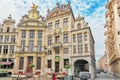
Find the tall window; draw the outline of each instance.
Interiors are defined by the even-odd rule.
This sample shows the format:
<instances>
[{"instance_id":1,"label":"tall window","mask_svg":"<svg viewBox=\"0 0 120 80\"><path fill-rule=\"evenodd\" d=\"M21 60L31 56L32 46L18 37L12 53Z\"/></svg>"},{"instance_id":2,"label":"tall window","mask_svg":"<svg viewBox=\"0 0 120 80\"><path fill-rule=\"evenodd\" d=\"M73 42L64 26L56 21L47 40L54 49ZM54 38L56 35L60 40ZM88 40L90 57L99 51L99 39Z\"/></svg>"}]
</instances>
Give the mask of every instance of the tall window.
<instances>
[{"instance_id":1,"label":"tall window","mask_svg":"<svg viewBox=\"0 0 120 80\"><path fill-rule=\"evenodd\" d=\"M10 31L10 27L7 27L7 31L5 32L9 32Z\"/></svg>"},{"instance_id":2,"label":"tall window","mask_svg":"<svg viewBox=\"0 0 120 80\"><path fill-rule=\"evenodd\" d=\"M59 48L55 48L55 54L59 54L60 52Z\"/></svg>"},{"instance_id":3,"label":"tall window","mask_svg":"<svg viewBox=\"0 0 120 80\"><path fill-rule=\"evenodd\" d=\"M83 45L81 43L80 48L80 53L83 53Z\"/></svg>"},{"instance_id":4,"label":"tall window","mask_svg":"<svg viewBox=\"0 0 120 80\"><path fill-rule=\"evenodd\" d=\"M85 44L85 52L88 52L88 44Z\"/></svg>"},{"instance_id":5,"label":"tall window","mask_svg":"<svg viewBox=\"0 0 120 80\"><path fill-rule=\"evenodd\" d=\"M73 42L76 42L76 36L77 35L73 34Z\"/></svg>"},{"instance_id":6,"label":"tall window","mask_svg":"<svg viewBox=\"0 0 120 80\"><path fill-rule=\"evenodd\" d=\"M34 38L35 34L35 30L30 30L30 38Z\"/></svg>"},{"instance_id":7,"label":"tall window","mask_svg":"<svg viewBox=\"0 0 120 80\"><path fill-rule=\"evenodd\" d=\"M64 34L64 39L63 37L64 41L63 39L64 43L68 43L68 34Z\"/></svg>"},{"instance_id":8,"label":"tall window","mask_svg":"<svg viewBox=\"0 0 120 80\"><path fill-rule=\"evenodd\" d=\"M69 59L64 59L64 69L66 65L69 65Z\"/></svg>"},{"instance_id":9,"label":"tall window","mask_svg":"<svg viewBox=\"0 0 120 80\"><path fill-rule=\"evenodd\" d=\"M64 18L63 21L63 26L68 26L68 18Z\"/></svg>"},{"instance_id":10,"label":"tall window","mask_svg":"<svg viewBox=\"0 0 120 80\"><path fill-rule=\"evenodd\" d=\"M30 52L34 51L34 41L32 40L30 40L29 45L29 51L32 51Z\"/></svg>"},{"instance_id":11,"label":"tall window","mask_svg":"<svg viewBox=\"0 0 120 80\"><path fill-rule=\"evenodd\" d=\"M0 55L2 52L2 46L0 46Z\"/></svg>"},{"instance_id":12,"label":"tall window","mask_svg":"<svg viewBox=\"0 0 120 80\"><path fill-rule=\"evenodd\" d=\"M24 57L20 57L19 65L19 69L23 69L24 61Z\"/></svg>"},{"instance_id":13,"label":"tall window","mask_svg":"<svg viewBox=\"0 0 120 80\"><path fill-rule=\"evenodd\" d=\"M52 37L48 37L48 45L51 45L52 43Z\"/></svg>"},{"instance_id":14,"label":"tall window","mask_svg":"<svg viewBox=\"0 0 120 80\"><path fill-rule=\"evenodd\" d=\"M26 30L22 30L22 38L26 38Z\"/></svg>"},{"instance_id":15,"label":"tall window","mask_svg":"<svg viewBox=\"0 0 120 80\"><path fill-rule=\"evenodd\" d=\"M60 25L60 20L57 20L55 23L55 27L59 27Z\"/></svg>"},{"instance_id":16,"label":"tall window","mask_svg":"<svg viewBox=\"0 0 120 80\"><path fill-rule=\"evenodd\" d=\"M10 46L10 54L14 54L14 46Z\"/></svg>"},{"instance_id":17,"label":"tall window","mask_svg":"<svg viewBox=\"0 0 120 80\"><path fill-rule=\"evenodd\" d=\"M48 50L48 55L51 55L52 54L52 50Z\"/></svg>"},{"instance_id":18,"label":"tall window","mask_svg":"<svg viewBox=\"0 0 120 80\"><path fill-rule=\"evenodd\" d=\"M5 36L5 42L9 42L9 36Z\"/></svg>"},{"instance_id":19,"label":"tall window","mask_svg":"<svg viewBox=\"0 0 120 80\"><path fill-rule=\"evenodd\" d=\"M43 32L42 34L42 30L39 30L38 33L38 38L42 38Z\"/></svg>"},{"instance_id":20,"label":"tall window","mask_svg":"<svg viewBox=\"0 0 120 80\"><path fill-rule=\"evenodd\" d=\"M84 35L84 41L87 41L87 32L85 32Z\"/></svg>"},{"instance_id":21,"label":"tall window","mask_svg":"<svg viewBox=\"0 0 120 80\"><path fill-rule=\"evenodd\" d=\"M2 42L3 38L2 34L1 36L0 34L0 42Z\"/></svg>"},{"instance_id":22,"label":"tall window","mask_svg":"<svg viewBox=\"0 0 120 80\"><path fill-rule=\"evenodd\" d=\"M81 30L81 24L79 22L77 26L79 30L80 28Z\"/></svg>"},{"instance_id":23,"label":"tall window","mask_svg":"<svg viewBox=\"0 0 120 80\"><path fill-rule=\"evenodd\" d=\"M15 36L11 36L11 42L14 43L15 43Z\"/></svg>"},{"instance_id":24,"label":"tall window","mask_svg":"<svg viewBox=\"0 0 120 80\"><path fill-rule=\"evenodd\" d=\"M47 60L47 68L52 68L52 60Z\"/></svg>"},{"instance_id":25,"label":"tall window","mask_svg":"<svg viewBox=\"0 0 120 80\"><path fill-rule=\"evenodd\" d=\"M64 48L64 54L68 54L68 48Z\"/></svg>"},{"instance_id":26,"label":"tall window","mask_svg":"<svg viewBox=\"0 0 120 80\"><path fill-rule=\"evenodd\" d=\"M73 53L76 53L76 46L73 46Z\"/></svg>"},{"instance_id":27,"label":"tall window","mask_svg":"<svg viewBox=\"0 0 120 80\"><path fill-rule=\"evenodd\" d=\"M37 65L36 69L41 69L41 57L37 57L37 64L35 65Z\"/></svg>"},{"instance_id":28,"label":"tall window","mask_svg":"<svg viewBox=\"0 0 120 80\"><path fill-rule=\"evenodd\" d=\"M42 41L38 41L38 52L41 52L42 50Z\"/></svg>"},{"instance_id":29,"label":"tall window","mask_svg":"<svg viewBox=\"0 0 120 80\"><path fill-rule=\"evenodd\" d=\"M52 29L52 22L50 22L49 24L48 22L48 28L47 26L48 29Z\"/></svg>"},{"instance_id":30,"label":"tall window","mask_svg":"<svg viewBox=\"0 0 120 80\"><path fill-rule=\"evenodd\" d=\"M23 51L24 53L25 49L24 51L25 47L25 40L22 40L21 43L21 51Z\"/></svg>"},{"instance_id":31,"label":"tall window","mask_svg":"<svg viewBox=\"0 0 120 80\"><path fill-rule=\"evenodd\" d=\"M82 42L82 33L78 33L77 36L77 41L78 43Z\"/></svg>"},{"instance_id":32,"label":"tall window","mask_svg":"<svg viewBox=\"0 0 120 80\"><path fill-rule=\"evenodd\" d=\"M8 53L8 46L6 44L4 47L3 53L6 54Z\"/></svg>"},{"instance_id":33,"label":"tall window","mask_svg":"<svg viewBox=\"0 0 120 80\"><path fill-rule=\"evenodd\" d=\"M28 63L31 64L33 63L33 56L28 56Z\"/></svg>"},{"instance_id":34,"label":"tall window","mask_svg":"<svg viewBox=\"0 0 120 80\"><path fill-rule=\"evenodd\" d=\"M59 36L55 36L55 43L59 43Z\"/></svg>"}]
</instances>

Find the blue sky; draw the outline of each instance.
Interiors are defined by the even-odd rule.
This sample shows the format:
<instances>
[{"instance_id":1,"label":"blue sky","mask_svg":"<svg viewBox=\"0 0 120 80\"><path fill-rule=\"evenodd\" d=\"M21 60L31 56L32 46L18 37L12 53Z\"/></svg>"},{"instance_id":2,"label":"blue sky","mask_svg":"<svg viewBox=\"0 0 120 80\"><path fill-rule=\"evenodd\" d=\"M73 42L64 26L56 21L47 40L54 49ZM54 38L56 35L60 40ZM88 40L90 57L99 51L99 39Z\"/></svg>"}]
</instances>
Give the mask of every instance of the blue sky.
<instances>
[{"instance_id":1,"label":"blue sky","mask_svg":"<svg viewBox=\"0 0 120 80\"><path fill-rule=\"evenodd\" d=\"M77 17L79 13L82 17L86 18L85 19L87 23L88 21L88 23L91 28L95 42L95 49L96 59L98 59L104 54L105 50L104 39L105 41L104 31L105 31L104 27L106 19L105 17L106 9L105 10L107 0L0 0L0 22L1 24L3 20L7 18L9 14L11 14L13 18L14 19L15 19L17 23L18 23L18 22L24 14L27 14L29 9L32 4L32 2L38 5L39 6L38 10L39 9L41 15L44 16L47 14L47 8L52 9L56 6L56 2L59 2L61 4L65 4L69 1L71 2L71 6L75 17Z\"/></svg>"}]
</instances>

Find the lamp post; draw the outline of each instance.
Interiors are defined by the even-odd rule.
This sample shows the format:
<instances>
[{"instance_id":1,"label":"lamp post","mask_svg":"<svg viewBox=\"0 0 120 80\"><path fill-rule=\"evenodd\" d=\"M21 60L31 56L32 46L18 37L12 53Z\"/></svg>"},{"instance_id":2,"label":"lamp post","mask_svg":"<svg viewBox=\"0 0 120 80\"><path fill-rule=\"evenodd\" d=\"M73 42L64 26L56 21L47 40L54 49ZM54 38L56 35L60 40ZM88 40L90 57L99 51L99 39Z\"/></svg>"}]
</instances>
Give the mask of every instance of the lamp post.
<instances>
[{"instance_id":1,"label":"lamp post","mask_svg":"<svg viewBox=\"0 0 120 80\"><path fill-rule=\"evenodd\" d=\"M67 63L69 62L67 62L65 67L67 71L67 80L69 80L68 71L68 70L70 67L71 66Z\"/></svg>"}]
</instances>

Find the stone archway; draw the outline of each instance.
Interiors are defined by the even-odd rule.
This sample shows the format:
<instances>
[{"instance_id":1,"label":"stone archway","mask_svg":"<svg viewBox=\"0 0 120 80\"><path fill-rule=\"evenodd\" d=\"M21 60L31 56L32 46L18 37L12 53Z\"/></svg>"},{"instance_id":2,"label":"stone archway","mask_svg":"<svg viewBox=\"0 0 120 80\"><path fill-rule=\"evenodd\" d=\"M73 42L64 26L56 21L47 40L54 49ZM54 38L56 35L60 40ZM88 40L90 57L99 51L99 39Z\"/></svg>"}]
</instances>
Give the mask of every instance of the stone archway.
<instances>
[{"instance_id":1,"label":"stone archway","mask_svg":"<svg viewBox=\"0 0 120 80\"><path fill-rule=\"evenodd\" d=\"M89 62L85 60L78 60L74 62L74 75L76 75L77 76L80 71L89 71Z\"/></svg>"}]
</instances>

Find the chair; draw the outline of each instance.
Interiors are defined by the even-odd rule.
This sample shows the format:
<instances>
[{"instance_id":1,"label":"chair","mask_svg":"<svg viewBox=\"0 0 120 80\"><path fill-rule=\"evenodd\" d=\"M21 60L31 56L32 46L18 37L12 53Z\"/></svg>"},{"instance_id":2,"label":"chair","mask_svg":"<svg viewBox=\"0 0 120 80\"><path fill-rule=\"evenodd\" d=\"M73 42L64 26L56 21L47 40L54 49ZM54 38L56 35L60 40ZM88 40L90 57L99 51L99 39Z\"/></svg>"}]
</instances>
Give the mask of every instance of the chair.
<instances>
[{"instance_id":1,"label":"chair","mask_svg":"<svg viewBox=\"0 0 120 80\"><path fill-rule=\"evenodd\" d=\"M38 78L38 80L40 79L40 71L36 71L33 76L34 78Z\"/></svg>"}]
</instances>

